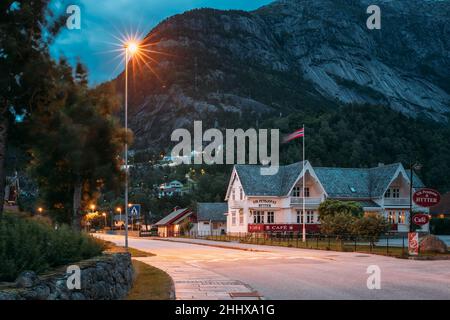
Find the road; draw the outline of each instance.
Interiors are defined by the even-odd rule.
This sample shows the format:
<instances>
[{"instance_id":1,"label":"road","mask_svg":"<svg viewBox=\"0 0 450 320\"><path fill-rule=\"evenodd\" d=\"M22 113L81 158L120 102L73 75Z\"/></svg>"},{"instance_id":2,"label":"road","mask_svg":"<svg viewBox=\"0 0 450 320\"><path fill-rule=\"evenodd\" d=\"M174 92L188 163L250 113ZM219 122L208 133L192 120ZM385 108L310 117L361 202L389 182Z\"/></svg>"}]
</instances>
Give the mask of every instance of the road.
<instances>
[{"instance_id":1,"label":"road","mask_svg":"<svg viewBox=\"0 0 450 320\"><path fill-rule=\"evenodd\" d=\"M450 299L450 260L432 261L417 261L365 254L264 246L247 245L213 242L227 246L235 246L245 249L256 249L261 251L249 251L195 244L146 239L130 238L129 246L153 253L157 256L138 259L166 271L174 280L177 299L228 299L230 292L246 292L257 291L263 299L287 299L291 300L310 299ZM367 284L368 277L367 268L372 265L380 267L380 289L368 289ZM97 236L123 245L123 236L104 235Z\"/></svg>"}]
</instances>

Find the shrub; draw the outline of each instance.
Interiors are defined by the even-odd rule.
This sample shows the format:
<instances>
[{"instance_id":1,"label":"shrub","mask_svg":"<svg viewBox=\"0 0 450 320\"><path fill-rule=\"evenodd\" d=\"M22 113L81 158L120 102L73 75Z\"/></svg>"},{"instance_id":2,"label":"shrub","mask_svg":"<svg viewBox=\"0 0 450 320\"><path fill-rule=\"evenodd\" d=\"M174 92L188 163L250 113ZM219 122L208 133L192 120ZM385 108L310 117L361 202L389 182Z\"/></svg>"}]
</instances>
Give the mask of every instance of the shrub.
<instances>
[{"instance_id":1,"label":"shrub","mask_svg":"<svg viewBox=\"0 0 450 320\"><path fill-rule=\"evenodd\" d=\"M39 273L55 267L85 259L101 254L104 248L101 242L85 234L78 233L66 226L62 226L56 231L48 224L33 220L15 217L4 217L0 221L0 281L13 281L22 272L26 270L31 270Z\"/></svg>"},{"instance_id":2,"label":"shrub","mask_svg":"<svg viewBox=\"0 0 450 320\"><path fill-rule=\"evenodd\" d=\"M351 234L353 230L353 226L357 218L348 212L338 212L332 215L327 215L321 218L321 224L320 229L322 233L331 236L336 236L337 239L341 239L347 235Z\"/></svg>"},{"instance_id":3,"label":"shrub","mask_svg":"<svg viewBox=\"0 0 450 320\"><path fill-rule=\"evenodd\" d=\"M353 226L352 233L356 236L365 238L373 244L378 241L380 235L388 230L389 224L385 218L379 214L375 213L370 213L356 220Z\"/></svg>"},{"instance_id":4,"label":"shrub","mask_svg":"<svg viewBox=\"0 0 450 320\"><path fill-rule=\"evenodd\" d=\"M332 216L338 213L347 213L353 216L357 217L361 217L363 214L363 210L361 206L357 202L351 201L344 201L328 199L321 203L318 209L320 221L327 216Z\"/></svg>"}]
</instances>

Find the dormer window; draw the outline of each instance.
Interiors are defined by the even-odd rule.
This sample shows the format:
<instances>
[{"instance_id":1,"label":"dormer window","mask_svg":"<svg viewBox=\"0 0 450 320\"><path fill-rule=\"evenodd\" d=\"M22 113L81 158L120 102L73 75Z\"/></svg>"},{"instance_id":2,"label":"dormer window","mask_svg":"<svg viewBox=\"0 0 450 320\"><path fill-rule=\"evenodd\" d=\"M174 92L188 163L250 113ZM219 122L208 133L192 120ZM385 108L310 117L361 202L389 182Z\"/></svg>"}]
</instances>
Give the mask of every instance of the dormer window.
<instances>
[{"instance_id":1,"label":"dormer window","mask_svg":"<svg viewBox=\"0 0 450 320\"><path fill-rule=\"evenodd\" d=\"M385 193L385 198L399 198L400 196L400 189L398 188L389 188Z\"/></svg>"},{"instance_id":2,"label":"dormer window","mask_svg":"<svg viewBox=\"0 0 450 320\"><path fill-rule=\"evenodd\" d=\"M349 188L352 193L356 193L356 188L355 188L351 186L349 186Z\"/></svg>"}]
</instances>

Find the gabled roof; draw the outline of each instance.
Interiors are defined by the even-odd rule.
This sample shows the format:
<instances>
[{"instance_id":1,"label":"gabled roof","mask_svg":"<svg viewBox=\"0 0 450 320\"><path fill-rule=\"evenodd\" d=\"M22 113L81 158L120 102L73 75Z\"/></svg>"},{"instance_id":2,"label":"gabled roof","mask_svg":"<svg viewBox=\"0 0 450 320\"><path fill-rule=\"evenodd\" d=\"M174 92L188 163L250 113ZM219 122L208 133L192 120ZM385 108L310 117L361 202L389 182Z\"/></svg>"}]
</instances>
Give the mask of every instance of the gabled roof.
<instances>
[{"instance_id":1,"label":"gabled roof","mask_svg":"<svg viewBox=\"0 0 450 320\"><path fill-rule=\"evenodd\" d=\"M226 221L226 217L225 215L228 211L228 203L224 202L219 202L215 203L197 203L197 220L200 221Z\"/></svg>"},{"instance_id":2,"label":"gabled roof","mask_svg":"<svg viewBox=\"0 0 450 320\"><path fill-rule=\"evenodd\" d=\"M403 172L409 181L410 170L404 170L402 163L396 163L388 165L384 165L372 168L348 168L326 167L316 167L312 169L322 185L328 197L333 198L366 199L382 197L396 175ZM245 194L249 196L286 196L289 192L301 174L304 165L308 165L306 160L305 163L300 162L285 166L280 166L278 174L265 176L260 174L261 166L251 165L236 165L235 169L243 187ZM421 188L425 186L418 176L414 173L413 180L415 188Z\"/></svg>"},{"instance_id":3,"label":"gabled roof","mask_svg":"<svg viewBox=\"0 0 450 320\"><path fill-rule=\"evenodd\" d=\"M184 209L178 209L172 212L157 222L155 225L156 226L170 225L171 223L176 221L178 220L187 214L189 214L193 213L186 208L182 208Z\"/></svg>"},{"instance_id":4,"label":"gabled roof","mask_svg":"<svg viewBox=\"0 0 450 320\"><path fill-rule=\"evenodd\" d=\"M273 175L261 175L260 169L264 167L257 165L235 165L236 172L242 184L245 194L249 196L283 196L287 195L303 169L304 162L299 162L285 166L280 166L277 174Z\"/></svg>"}]
</instances>

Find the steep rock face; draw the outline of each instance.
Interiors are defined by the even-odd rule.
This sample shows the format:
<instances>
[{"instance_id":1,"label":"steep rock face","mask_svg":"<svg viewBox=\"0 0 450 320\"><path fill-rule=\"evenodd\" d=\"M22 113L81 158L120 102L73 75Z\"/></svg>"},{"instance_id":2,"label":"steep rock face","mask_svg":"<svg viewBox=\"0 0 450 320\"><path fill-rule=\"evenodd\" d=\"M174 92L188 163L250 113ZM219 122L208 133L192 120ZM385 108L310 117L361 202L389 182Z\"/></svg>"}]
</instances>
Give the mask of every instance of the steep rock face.
<instances>
[{"instance_id":1,"label":"steep rock face","mask_svg":"<svg viewBox=\"0 0 450 320\"><path fill-rule=\"evenodd\" d=\"M175 128L191 127L194 120L202 120L211 127L255 126L260 118L269 115L283 115L302 108L332 107L337 104L355 103L385 105L413 117L424 116L439 121L447 121L447 115L450 111L450 26L450 3L418 0L402 1L378 1L382 14L381 30L368 30L366 26L368 0L285 0L276 2L252 12L213 10L209 9L195 10L169 18L150 32L145 41L156 52L148 53L159 62L150 61L146 67L137 68L130 82L131 125L137 137L135 148L146 148L150 146L167 146L170 141L170 134ZM121 84L123 75L116 81Z\"/></svg>"}]
</instances>

